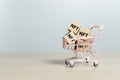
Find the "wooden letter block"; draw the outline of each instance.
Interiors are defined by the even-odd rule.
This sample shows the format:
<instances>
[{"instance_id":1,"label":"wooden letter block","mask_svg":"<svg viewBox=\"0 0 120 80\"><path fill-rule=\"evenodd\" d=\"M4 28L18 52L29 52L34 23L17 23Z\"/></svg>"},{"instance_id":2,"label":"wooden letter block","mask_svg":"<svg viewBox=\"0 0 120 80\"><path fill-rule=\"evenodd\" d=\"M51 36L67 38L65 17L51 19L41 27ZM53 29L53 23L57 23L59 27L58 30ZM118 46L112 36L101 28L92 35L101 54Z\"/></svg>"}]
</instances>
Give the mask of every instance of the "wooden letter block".
<instances>
[{"instance_id":1,"label":"wooden letter block","mask_svg":"<svg viewBox=\"0 0 120 80\"><path fill-rule=\"evenodd\" d=\"M90 31L86 29L81 28L78 33L78 37L87 37L90 33Z\"/></svg>"},{"instance_id":2,"label":"wooden letter block","mask_svg":"<svg viewBox=\"0 0 120 80\"><path fill-rule=\"evenodd\" d=\"M81 27L78 23L74 22L72 22L72 23L68 28L68 30L75 33L76 34L77 34Z\"/></svg>"},{"instance_id":3,"label":"wooden letter block","mask_svg":"<svg viewBox=\"0 0 120 80\"><path fill-rule=\"evenodd\" d=\"M66 39L69 44L72 44L74 42L71 40L77 36L72 32L69 32L62 38Z\"/></svg>"}]
</instances>

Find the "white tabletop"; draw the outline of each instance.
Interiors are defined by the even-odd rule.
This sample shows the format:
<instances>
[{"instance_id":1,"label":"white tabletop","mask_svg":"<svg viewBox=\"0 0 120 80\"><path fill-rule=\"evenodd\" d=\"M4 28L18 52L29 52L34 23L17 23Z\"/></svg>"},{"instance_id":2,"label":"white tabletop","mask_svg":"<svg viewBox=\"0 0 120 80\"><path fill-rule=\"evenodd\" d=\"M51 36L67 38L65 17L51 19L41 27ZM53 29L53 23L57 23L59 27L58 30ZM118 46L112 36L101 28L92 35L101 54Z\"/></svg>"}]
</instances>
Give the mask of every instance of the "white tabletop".
<instances>
[{"instance_id":1,"label":"white tabletop","mask_svg":"<svg viewBox=\"0 0 120 80\"><path fill-rule=\"evenodd\" d=\"M83 63L77 64L76 64L74 68L70 68L66 66L65 66L64 62L65 58L70 57L74 54L64 53L52 53L48 54L44 53L46 54L0 54L0 80L119 80L120 78L120 54L100 54L99 66L95 68L90 64Z\"/></svg>"}]
</instances>

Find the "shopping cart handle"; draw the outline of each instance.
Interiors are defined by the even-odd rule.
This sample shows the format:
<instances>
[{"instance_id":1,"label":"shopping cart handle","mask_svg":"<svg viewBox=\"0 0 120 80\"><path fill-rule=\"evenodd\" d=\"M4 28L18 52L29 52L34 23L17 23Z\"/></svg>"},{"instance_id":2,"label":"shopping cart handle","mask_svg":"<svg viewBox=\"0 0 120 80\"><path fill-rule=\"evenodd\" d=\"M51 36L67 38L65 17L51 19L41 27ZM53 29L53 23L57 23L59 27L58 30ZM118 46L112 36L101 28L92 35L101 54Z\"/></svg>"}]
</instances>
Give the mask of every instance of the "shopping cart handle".
<instances>
[{"instance_id":1,"label":"shopping cart handle","mask_svg":"<svg viewBox=\"0 0 120 80\"><path fill-rule=\"evenodd\" d=\"M94 29L95 28L96 28L101 31L104 29L104 26L97 26L91 25L89 28L90 31Z\"/></svg>"}]
</instances>

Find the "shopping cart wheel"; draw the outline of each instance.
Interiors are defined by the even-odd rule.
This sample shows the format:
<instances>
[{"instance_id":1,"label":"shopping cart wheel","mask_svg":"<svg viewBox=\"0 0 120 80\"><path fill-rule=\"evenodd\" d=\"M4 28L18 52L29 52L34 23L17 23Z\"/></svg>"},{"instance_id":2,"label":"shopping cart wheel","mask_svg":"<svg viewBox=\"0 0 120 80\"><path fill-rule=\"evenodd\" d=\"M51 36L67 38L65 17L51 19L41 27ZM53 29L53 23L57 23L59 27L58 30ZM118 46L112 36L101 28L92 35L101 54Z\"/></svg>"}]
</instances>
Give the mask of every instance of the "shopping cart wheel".
<instances>
[{"instance_id":1,"label":"shopping cart wheel","mask_svg":"<svg viewBox=\"0 0 120 80\"><path fill-rule=\"evenodd\" d=\"M69 63L67 59L65 59L65 64L68 65L69 65Z\"/></svg>"},{"instance_id":2,"label":"shopping cart wheel","mask_svg":"<svg viewBox=\"0 0 120 80\"><path fill-rule=\"evenodd\" d=\"M86 57L86 63L89 63L89 59L90 61L89 57Z\"/></svg>"},{"instance_id":3,"label":"shopping cart wheel","mask_svg":"<svg viewBox=\"0 0 120 80\"><path fill-rule=\"evenodd\" d=\"M96 60L95 59L93 64L95 68L96 67L98 66L98 61Z\"/></svg>"},{"instance_id":4,"label":"shopping cart wheel","mask_svg":"<svg viewBox=\"0 0 120 80\"><path fill-rule=\"evenodd\" d=\"M73 68L74 66L74 62L70 62L70 67Z\"/></svg>"}]
</instances>

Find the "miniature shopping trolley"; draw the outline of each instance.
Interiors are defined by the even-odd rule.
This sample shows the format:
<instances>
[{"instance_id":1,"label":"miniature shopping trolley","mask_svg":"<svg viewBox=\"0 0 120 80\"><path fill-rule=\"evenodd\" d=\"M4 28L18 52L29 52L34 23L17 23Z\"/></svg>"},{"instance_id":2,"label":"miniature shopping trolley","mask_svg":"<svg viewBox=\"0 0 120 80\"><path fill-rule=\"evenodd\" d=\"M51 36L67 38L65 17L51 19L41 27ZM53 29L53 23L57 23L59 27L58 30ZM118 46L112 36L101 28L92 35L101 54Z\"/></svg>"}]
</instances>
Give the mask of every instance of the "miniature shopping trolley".
<instances>
[{"instance_id":1,"label":"miniature shopping trolley","mask_svg":"<svg viewBox=\"0 0 120 80\"><path fill-rule=\"evenodd\" d=\"M63 39L63 48L67 50L72 50L74 52L75 56L70 58L65 59L65 63L66 65L72 67L70 68L74 67L74 63L79 62L83 62L88 63L92 62L93 66L97 67L98 65L98 56L95 51L95 50L97 46L98 40L100 33L103 29L105 27L101 26L90 26L88 30L90 31L90 34L86 36L76 37L74 39L74 37L70 39L72 42L70 45L67 40L64 38ZM88 54L93 56L91 57L92 56L87 56L84 54L88 53ZM95 29L95 33L93 32Z\"/></svg>"}]
</instances>

